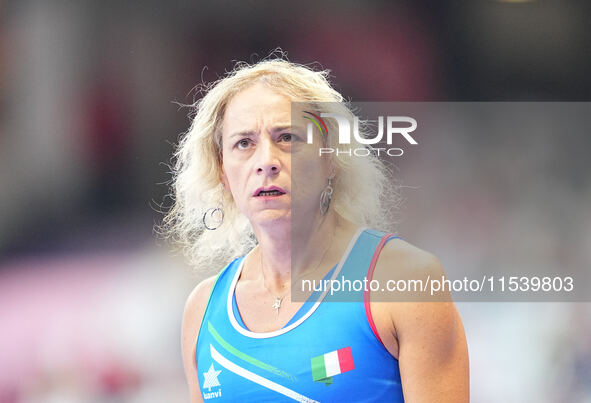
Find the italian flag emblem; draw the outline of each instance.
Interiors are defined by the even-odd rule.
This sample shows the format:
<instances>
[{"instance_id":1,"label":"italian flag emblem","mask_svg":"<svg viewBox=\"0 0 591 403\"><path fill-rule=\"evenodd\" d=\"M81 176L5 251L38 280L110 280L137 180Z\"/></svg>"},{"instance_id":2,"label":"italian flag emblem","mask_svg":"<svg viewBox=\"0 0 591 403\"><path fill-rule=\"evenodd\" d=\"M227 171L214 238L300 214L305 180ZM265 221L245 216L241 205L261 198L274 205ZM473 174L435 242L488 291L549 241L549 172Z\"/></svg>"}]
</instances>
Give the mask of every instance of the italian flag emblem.
<instances>
[{"instance_id":1,"label":"italian flag emblem","mask_svg":"<svg viewBox=\"0 0 591 403\"><path fill-rule=\"evenodd\" d=\"M333 383L332 378L333 376L355 369L350 346L312 358L311 361L313 380L317 382L324 382L327 386Z\"/></svg>"}]
</instances>

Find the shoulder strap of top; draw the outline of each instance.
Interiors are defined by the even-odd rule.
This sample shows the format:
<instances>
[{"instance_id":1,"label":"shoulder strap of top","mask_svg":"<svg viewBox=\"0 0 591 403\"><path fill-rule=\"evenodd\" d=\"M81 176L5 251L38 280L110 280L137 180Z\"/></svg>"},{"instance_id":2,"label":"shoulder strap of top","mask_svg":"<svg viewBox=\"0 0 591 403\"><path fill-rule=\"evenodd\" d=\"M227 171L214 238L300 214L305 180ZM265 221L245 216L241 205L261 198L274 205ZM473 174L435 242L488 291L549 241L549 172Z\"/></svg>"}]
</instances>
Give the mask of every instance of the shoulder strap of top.
<instances>
[{"instance_id":1,"label":"shoulder strap of top","mask_svg":"<svg viewBox=\"0 0 591 403\"><path fill-rule=\"evenodd\" d=\"M213 299L221 297L224 302L227 294L227 290L231 282L233 275L238 268L241 261L246 256L243 256L235 259L227 265L218 273L212 286L209 295L203 317L198 334L201 334L201 329L206 318L208 314L209 308Z\"/></svg>"},{"instance_id":2,"label":"shoulder strap of top","mask_svg":"<svg viewBox=\"0 0 591 403\"><path fill-rule=\"evenodd\" d=\"M366 284L365 278L375 250L384 234L383 232L372 229L364 229L357 240L341 269L334 277L330 286L332 292L327 297L328 301L336 302L340 301L347 302L363 302L363 290Z\"/></svg>"},{"instance_id":3,"label":"shoulder strap of top","mask_svg":"<svg viewBox=\"0 0 591 403\"><path fill-rule=\"evenodd\" d=\"M399 237L391 233L383 235L380 240L373 254L368 270L366 278L368 282L372 281L376 265L381 251L387 242L392 239ZM384 343L379 335L372 316L370 306L370 288L364 290L364 305L367 318L369 324L375 336L383 345Z\"/></svg>"}]
</instances>

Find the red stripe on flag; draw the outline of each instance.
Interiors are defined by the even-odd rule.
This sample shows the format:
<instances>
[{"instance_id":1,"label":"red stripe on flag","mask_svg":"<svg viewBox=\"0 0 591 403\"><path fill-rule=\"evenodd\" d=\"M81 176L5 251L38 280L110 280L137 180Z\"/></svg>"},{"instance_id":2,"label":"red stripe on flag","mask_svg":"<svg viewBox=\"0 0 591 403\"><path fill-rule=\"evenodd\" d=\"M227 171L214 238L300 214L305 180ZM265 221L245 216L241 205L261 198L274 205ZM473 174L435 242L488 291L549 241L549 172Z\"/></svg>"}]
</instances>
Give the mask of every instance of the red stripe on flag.
<instances>
[{"instance_id":1,"label":"red stripe on flag","mask_svg":"<svg viewBox=\"0 0 591 403\"><path fill-rule=\"evenodd\" d=\"M353 359L350 347L346 347L341 349L337 350L338 357L341 373L355 369Z\"/></svg>"}]
</instances>

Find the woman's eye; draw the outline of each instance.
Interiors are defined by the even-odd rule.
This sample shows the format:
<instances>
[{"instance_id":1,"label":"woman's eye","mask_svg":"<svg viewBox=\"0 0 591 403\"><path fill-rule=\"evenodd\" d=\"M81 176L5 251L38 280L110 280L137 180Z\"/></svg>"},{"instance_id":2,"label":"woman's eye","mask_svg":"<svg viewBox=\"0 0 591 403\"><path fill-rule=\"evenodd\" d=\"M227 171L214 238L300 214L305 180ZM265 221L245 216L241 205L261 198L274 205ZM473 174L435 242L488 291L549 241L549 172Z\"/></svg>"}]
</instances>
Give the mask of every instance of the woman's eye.
<instances>
[{"instance_id":1,"label":"woman's eye","mask_svg":"<svg viewBox=\"0 0 591 403\"><path fill-rule=\"evenodd\" d=\"M286 133L281 136L282 141L291 142L295 139L293 134L289 133Z\"/></svg>"},{"instance_id":2,"label":"woman's eye","mask_svg":"<svg viewBox=\"0 0 591 403\"><path fill-rule=\"evenodd\" d=\"M244 149L248 147L249 145L249 140L247 139L242 139L237 142L236 145L239 149Z\"/></svg>"}]
</instances>

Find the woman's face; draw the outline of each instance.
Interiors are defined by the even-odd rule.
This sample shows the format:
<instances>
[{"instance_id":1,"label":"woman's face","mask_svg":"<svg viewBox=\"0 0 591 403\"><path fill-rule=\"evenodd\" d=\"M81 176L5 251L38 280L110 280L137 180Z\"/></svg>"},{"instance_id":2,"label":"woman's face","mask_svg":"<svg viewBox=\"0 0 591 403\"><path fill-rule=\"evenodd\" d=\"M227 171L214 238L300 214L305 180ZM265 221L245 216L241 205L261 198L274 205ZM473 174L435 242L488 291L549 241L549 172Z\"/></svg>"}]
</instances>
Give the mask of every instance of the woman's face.
<instances>
[{"instance_id":1,"label":"woman's face","mask_svg":"<svg viewBox=\"0 0 591 403\"><path fill-rule=\"evenodd\" d=\"M318 154L318 148L306 143L305 126L296 122L292 125L290 99L262 83L257 83L235 95L227 106L222 125L222 179L226 187L230 190L239 209L256 226L290 222L292 210L293 190L297 188L298 213L315 215L318 211L320 193L327 183L327 169ZM261 190L276 190L272 193L260 193Z\"/></svg>"}]
</instances>

